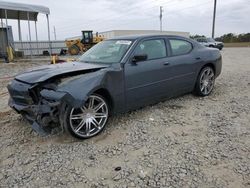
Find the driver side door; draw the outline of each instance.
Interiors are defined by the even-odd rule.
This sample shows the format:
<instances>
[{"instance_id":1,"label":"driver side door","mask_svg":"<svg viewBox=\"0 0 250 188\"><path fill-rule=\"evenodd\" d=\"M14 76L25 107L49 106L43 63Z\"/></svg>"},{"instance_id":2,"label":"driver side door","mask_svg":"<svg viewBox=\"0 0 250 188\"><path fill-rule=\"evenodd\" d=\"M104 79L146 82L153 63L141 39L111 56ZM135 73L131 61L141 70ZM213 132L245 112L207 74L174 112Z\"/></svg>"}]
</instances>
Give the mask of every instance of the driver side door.
<instances>
[{"instance_id":1,"label":"driver side door","mask_svg":"<svg viewBox=\"0 0 250 188\"><path fill-rule=\"evenodd\" d=\"M138 43L129 61L125 64L124 69L125 82L126 104L127 110L131 110L143 106L159 101L160 99L168 97L168 90L170 86L170 83L168 79L168 53L166 47L166 42L165 38L154 38L150 39L146 39ZM131 59L136 55L141 55L143 54L147 55L147 59L142 61L134 62L133 63Z\"/></svg>"}]
</instances>

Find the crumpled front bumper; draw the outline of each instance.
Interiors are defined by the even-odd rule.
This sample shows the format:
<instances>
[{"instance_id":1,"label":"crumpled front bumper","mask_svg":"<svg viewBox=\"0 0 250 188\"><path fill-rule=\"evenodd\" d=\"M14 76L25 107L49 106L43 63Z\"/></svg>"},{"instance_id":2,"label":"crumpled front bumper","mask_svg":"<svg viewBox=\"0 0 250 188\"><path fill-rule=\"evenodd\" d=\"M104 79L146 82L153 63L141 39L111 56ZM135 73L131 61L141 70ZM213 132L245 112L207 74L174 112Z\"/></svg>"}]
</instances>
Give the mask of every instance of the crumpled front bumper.
<instances>
[{"instance_id":1,"label":"crumpled front bumper","mask_svg":"<svg viewBox=\"0 0 250 188\"><path fill-rule=\"evenodd\" d=\"M56 123L55 119L57 120L58 117L53 117L53 114L51 117L51 112L57 107L60 105L60 102L56 102L40 105L30 105L18 104L10 97L8 105L18 113L22 115L32 126L33 129L41 136L45 136L49 134L51 130L47 125L48 125L48 122L50 122L54 120Z\"/></svg>"},{"instance_id":2,"label":"crumpled front bumper","mask_svg":"<svg viewBox=\"0 0 250 188\"><path fill-rule=\"evenodd\" d=\"M33 99L31 93L30 89L33 87L31 85L14 80L11 84L7 86L10 96L8 104L12 108L17 112L27 119L32 126L35 131L42 136L49 134L51 129L50 130L48 126L51 122L55 123L59 123L59 115L58 109L62 102L62 100L67 93L62 92L58 92L51 90L45 89L41 90L39 100L35 102L33 96Z\"/></svg>"}]
</instances>

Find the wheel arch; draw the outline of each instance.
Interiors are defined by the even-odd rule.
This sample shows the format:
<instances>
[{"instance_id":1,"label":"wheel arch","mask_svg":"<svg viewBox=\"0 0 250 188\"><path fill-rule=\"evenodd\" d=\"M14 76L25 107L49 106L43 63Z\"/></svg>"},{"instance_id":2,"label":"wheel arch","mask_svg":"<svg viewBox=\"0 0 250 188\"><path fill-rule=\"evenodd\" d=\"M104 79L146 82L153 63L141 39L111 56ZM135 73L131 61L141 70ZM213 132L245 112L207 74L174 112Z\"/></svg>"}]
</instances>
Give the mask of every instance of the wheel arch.
<instances>
[{"instance_id":1,"label":"wheel arch","mask_svg":"<svg viewBox=\"0 0 250 188\"><path fill-rule=\"evenodd\" d=\"M203 65L200 70L199 73L201 72L203 68L207 67L211 67L213 70L215 75L216 73L216 68L214 64L212 63L207 63Z\"/></svg>"},{"instance_id":2,"label":"wheel arch","mask_svg":"<svg viewBox=\"0 0 250 188\"><path fill-rule=\"evenodd\" d=\"M110 109L109 109L111 113L112 113L112 112L114 105L113 99L109 91L105 88L100 88L96 90L92 93L95 94L96 94L100 95L106 99L108 103Z\"/></svg>"}]
</instances>

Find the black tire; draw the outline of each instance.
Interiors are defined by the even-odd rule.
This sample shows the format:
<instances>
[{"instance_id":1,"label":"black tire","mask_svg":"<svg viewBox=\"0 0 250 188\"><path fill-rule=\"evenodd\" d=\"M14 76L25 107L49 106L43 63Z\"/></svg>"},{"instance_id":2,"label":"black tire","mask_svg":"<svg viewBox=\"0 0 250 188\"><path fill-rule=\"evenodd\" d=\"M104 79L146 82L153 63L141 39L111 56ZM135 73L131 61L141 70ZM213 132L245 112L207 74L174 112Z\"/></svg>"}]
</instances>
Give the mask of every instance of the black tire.
<instances>
[{"instance_id":1,"label":"black tire","mask_svg":"<svg viewBox=\"0 0 250 188\"><path fill-rule=\"evenodd\" d=\"M63 126L65 130L73 136L80 139L87 139L93 137L97 135L103 131L108 121L110 109L109 111L109 104L106 99L102 96L97 94L92 94L86 102L83 107L76 109L69 107L66 108L65 113L62 114ZM96 115L89 115L90 113L94 114L89 107L91 98L91 96L93 101L93 97L95 97L93 105L93 107L99 107L97 106L101 103L97 103L98 101L101 102L105 103L101 108L96 111L96 114L101 114L100 110L101 111L103 111L103 115L105 112L106 117L99 118L97 117L93 117ZM75 117L80 117L80 115L74 112L78 112L78 111L83 114L84 118L80 119L72 119ZM89 129L94 130L90 133L92 134L87 134L87 126L89 125L88 131ZM93 119L93 122L89 123L89 120L86 119L92 119L90 118L95 118L95 122ZM82 121L84 121L83 126L80 125ZM100 125L99 127L95 125ZM79 129L78 131L76 130Z\"/></svg>"},{"instance_id":2,"label":"black tire","mask_svg":"<svg viewBox=\"0 0 250 188\"><path fill-rule=\"evenodd\" d=\"M74 44L75 45L70 46L68 50L69 54L72 55L78 55L80 51L79 47L78 46Z\"/></svg>"},{"instance_id":3,"label":"black tire","mask_svg":"<svg viewBox=\"0 0 250 188\"><path fill-rule=\"evenodd\" d=\"M203 96L202 97L210 95L214 87L215 79L215 73L212 67L208 66L204 66L206 67L203 67L198 76L196 82L194 90L194 93L199 96ZM207 79L204 78L207 76ZM211 87L211 88L209 87L210 85Z\"/></svg>"}]
</instances>

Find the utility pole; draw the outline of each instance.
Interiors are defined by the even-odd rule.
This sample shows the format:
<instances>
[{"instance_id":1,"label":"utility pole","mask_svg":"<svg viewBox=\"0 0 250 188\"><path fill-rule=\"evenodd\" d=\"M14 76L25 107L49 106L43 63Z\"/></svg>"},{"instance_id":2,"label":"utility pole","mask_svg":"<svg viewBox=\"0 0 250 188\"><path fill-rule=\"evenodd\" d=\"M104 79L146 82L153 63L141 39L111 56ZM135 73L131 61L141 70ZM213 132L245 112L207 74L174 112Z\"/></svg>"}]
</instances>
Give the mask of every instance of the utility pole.
<instances>
[{"instance_id":1,"label":"utility pole","mask_svg":"<svg viewBox=\"0 0 250 188\"><path fill-rule=\"evenodd\" d=\"M162 31L162 16L163 8L164 7L160 6L160 17L159 15L160 19L160 31Z\"/></svg>"},{"instance_id":2,"label":"utility pole","mask_svg":"<svg viewBox=\"0 0 250 188\"><path fill-rule=\"evenodd\" d=\"M53 33L54 31L54 37L56 41L56 29L54 25L53 29L54 29Z\"/></svg>"},{"instance_id":3,"label":"utility pole","mask_svg":"<svg viewBox=\"0 0 250 188\"><path fill-rule=\"evenodd\" d=\"M212 38L214 38L215 30L215 22L216 12L217 0L214 0L214 5L213 18L212 32Z\"/></svg>"}]
</instances>

